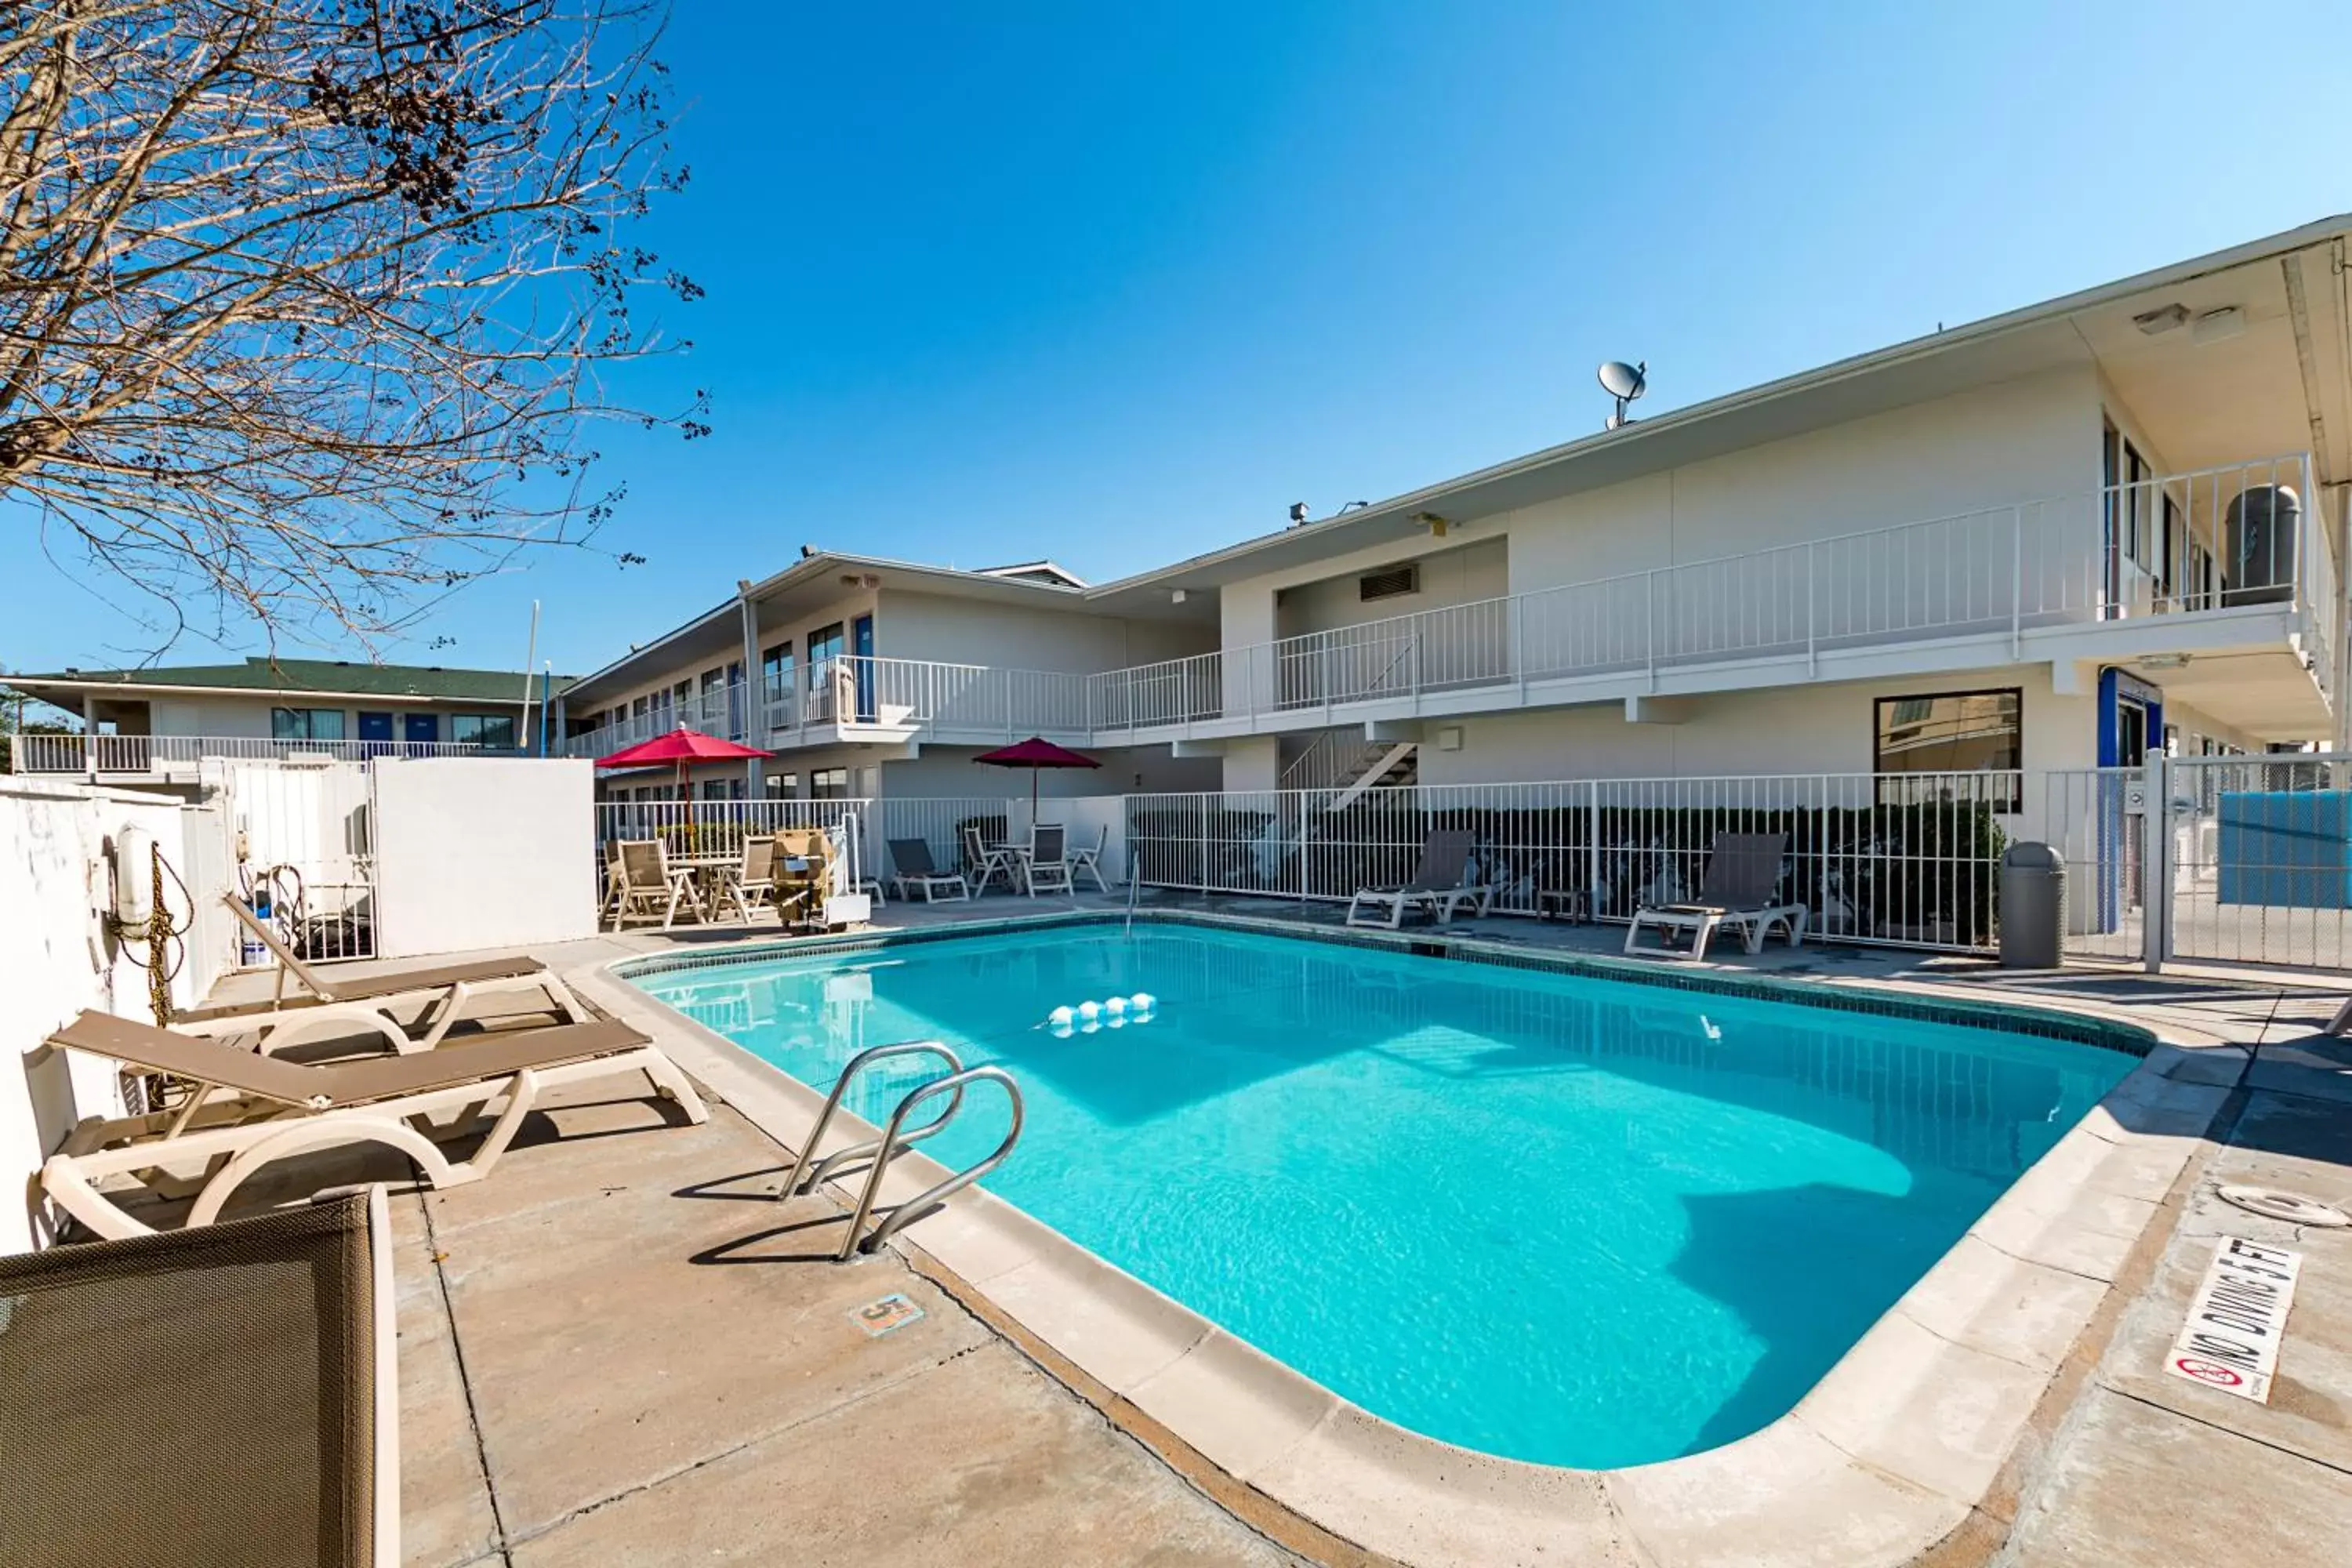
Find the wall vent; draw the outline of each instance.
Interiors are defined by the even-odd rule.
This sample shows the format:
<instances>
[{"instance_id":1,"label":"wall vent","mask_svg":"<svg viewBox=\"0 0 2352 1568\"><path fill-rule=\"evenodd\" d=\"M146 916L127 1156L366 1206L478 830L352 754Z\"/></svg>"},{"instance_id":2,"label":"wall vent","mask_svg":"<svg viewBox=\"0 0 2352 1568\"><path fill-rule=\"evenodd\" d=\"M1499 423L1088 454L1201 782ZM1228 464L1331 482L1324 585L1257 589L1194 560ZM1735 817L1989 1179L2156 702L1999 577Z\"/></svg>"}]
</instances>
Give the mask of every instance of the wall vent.
<instances>
[{"instance_id":1,"label":"wall vent","mask_svg":"<svg viewBox=\"0 0 2352 1568\"><path fill-rule=\"evenodd\" d=\"M1359 579L1360 602L1370 602L1414 594L1419 590L1418 563L1409 563L1360 575Z\"/></svg>"}]
</instances>

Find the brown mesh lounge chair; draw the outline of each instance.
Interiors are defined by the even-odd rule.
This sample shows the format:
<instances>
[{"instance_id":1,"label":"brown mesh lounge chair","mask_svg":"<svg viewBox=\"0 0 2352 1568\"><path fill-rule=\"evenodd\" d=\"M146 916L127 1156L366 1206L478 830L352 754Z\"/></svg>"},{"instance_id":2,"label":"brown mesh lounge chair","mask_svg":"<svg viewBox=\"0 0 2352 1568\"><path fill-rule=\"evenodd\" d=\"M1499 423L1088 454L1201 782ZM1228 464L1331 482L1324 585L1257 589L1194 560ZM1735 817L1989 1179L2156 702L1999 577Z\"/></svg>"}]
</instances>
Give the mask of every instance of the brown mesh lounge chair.
<instances>
[{"instance_id":1,"label":"brown mesh lounge chair","mask_svg":"<svg viewBox=\"0 0 2352 1568\"><path fill-rule=\"evenodd\" d=\"M719 886L711 900L713 913L730 901L746 924L753 922L757 910L769 907L779 890L775 877L778 847L774 837L747 837L743 840L739 862L719 868Z\"/></svg>"},{"instance_id":2,"label":"brown mesh lounge chair","mask_svg":"<svg viewBox=\"0 0 2352 1568\"><path fill-rule=\"evenodd\" d=\"M274 1052L303 1040L347 1035L355 1029L381 1035L396 1052L425 1050L438 1045L478 997L507 992L533 991L543 994L552 1014L575 1024L590 1017L568 988L542 962L530 955L429 966L412 966L363 976L330 975L310 966L284 942L277 931L232 893L223 900L275 956L278 964L275 992L269 1000L202 1006L178 1012L173 1021L183 1032L210 1037L255 1034L259 1048ZM292 995L286 992L289 980L302 989Z\"/></svg>"},{"instance_id":3,"label":"brown mesh lounge chair","mask_svg":"<svg viewBox=\"0 0 2352 1568\"><path fill-rule=\"evenodd\" d=\"M1809 912L1805 904L1773 902L1788 840L1786 834L1722 834L1716 835L1698 897L1695 902L1644 907L1637 910L1622 950L1629 955L1643 951L1636 943L1644 927L1654 927L1668 934L1685 930L1693 935L1689 959L1702 959L1717 929L1728 928L1741 932L1748 953L1759 952L1772 926L1784 928L1790 946L1801 945ZM1647 951L1668 952L1670 947Z\"/></svg>"},{"instance_id":4,"label":"brown mesh lounge chair","mask_svg":"<svg viewBox=\"0 0 2352 1568\"><path fill-rule=\"evenodd\" d=\"M692 868L670 864L667 845L660 839L620 840L617 857L621 888L614 900L614 921L616 930L635 916L660 921L665 930L670 929L682 904L699 920L705 910L695 887Z\"/></svg>"},{"instance_id":5,"label":"brown mesh lounge chair","mask_svg":"<svg viewBox=\"0 0 2352 1568\"><path fill-rule=\"evenodd\" d=\"M468 1037L424 1052L314 1064L292 1061L87 1010L71 1024L49 1035L47 1044L81 1051L182 1082L189 1090L176 1110L110 1121L92 1118L75 1127L41 1171L40 1186L52 1204L104 1237L142 1234L151 1230L99 1187L100 1183L129 1176L166 1197L195 1193L187 1226L210 1225L240 1184L274 1161L321 1149L380 1143L407 1155L435 1187L466 1184L488 1174L543 1090L564 1084L641 1071L659 1095L678 1104L691 1123L707 1121L707 1112L688 1077L642 1034L609 1019ZM467 1120L502 1098L506 1104L482 1142L464 1160L451 1160L419 1130L421 1119L449 1112Z\"/></svg>"},{"instance_id":6,"label":"brown mesh lounge chair","mask_svg":"<svg viewBox=\"0 0 2352 1568\"><path fill-rule=\"evenodd\" d=\"M1402 887L1358 889L1349 906L1345 923L1350 926L1400 927L1407 909L1423 909L1439 923L1450 922L1464 903L1475 904L1479 914L1487 912L1492 889L1464 884L1466 863L1475 836L1467 829L1445 829L1429 833L1413 879Z\"/></svg>"},{"instance_id":7,"label":"brown mesh lounge chair","mask_svg":"<svg viewBox=\"0 0 2352 1568\"><path fill-rule=\"evenodd\" d=\"M7 1456L7 1501L0 1501L0 1562L32 1564L178 1564L246 1568L394 1568L399 1562L399 1436L393 1266L384 1194L381 1187L337 1200L184 1232L48 1248L0 1260L0 1453Z\"/></svg>"}]
</instances>

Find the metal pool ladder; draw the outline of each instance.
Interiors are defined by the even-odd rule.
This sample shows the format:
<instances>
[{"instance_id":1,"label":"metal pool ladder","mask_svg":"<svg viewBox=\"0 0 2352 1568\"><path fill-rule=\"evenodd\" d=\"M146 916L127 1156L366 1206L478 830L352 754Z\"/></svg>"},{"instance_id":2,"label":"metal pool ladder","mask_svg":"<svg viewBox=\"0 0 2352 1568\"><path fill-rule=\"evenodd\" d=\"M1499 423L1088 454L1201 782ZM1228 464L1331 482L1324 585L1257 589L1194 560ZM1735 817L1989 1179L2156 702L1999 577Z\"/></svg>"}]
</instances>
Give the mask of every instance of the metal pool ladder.
<instances>
[{"instance_id":1,"label":"metal pool ladder","mask_svg":"<svg viewBox=\"0 0 2352 1568\"><path fill-rule=\"evenodd\" d=\"M836 1169L861 1157L872 1162L836 1261L845 1261L856 1252L873 1252L890 1237L931 1212L942 1201L998 1167L1011 1154L1024 1126L1024 1106L1017 1083L1005 1069L991 1065L967 1068L954 1052L939 1041L910 1041L874 1047L857 1054L845 1067L776 1196L780 1202L822 1184ZM1003 1088L1010 1104L1011 1125L994 1152L896 1206L861 1237L890 1162L915 1143L940 1132L962 1108L965 1088L985 1080ZM912 1055L929 1055L947 1064L948 1074L915 1088L901 1099L880 1138L854 1144L811 1162L853 1079L876 1061ZM906 1120L919 1105L943 1093L951 1096L944 1110L909 1131L905 1130Z\"/></svg>"}]
</instances>

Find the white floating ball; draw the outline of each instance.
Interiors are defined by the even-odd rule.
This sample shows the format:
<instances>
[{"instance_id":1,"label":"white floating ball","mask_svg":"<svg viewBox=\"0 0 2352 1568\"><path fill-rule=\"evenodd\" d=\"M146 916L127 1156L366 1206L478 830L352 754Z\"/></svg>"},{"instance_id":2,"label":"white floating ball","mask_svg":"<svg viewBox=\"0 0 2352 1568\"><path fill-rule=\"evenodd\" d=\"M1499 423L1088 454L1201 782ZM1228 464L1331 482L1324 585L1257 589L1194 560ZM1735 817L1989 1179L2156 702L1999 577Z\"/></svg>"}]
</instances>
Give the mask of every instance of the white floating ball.
<instances>
[{"instance_id":1,"label":"white floating ball","mask_svg":"<svg viewBox=\"0 0 2352 1568\"><path fill-rule=\"evenodd\" d=\"M1074 1032L1072 1025L1066 1019L1049 1024L1049 1033L1058 1038L1069 1038Z\"/></svg>"},{"instance_id":2,"label":"white floating ball","mask_svg":"<svg viewBox=\"0 0 2352 1568\"><path fill-rule=\"evenodd\" d=\"M1054 1007L1048 1016L1048 1024L1055 1027L1066 1028L1070 1026L1074 1018L1073 1009L1066 1005Z\"/></svg>"},{"instance_id":3,"label":"white floating ball","mask_svg":"<svg viewBox=\"0 0 2352 1568\"><path fill-rule=\"evenodd\" d=\"M1151 1011L1156 1005L1156 998L1150 994L1139 993L1129 999L1128 1006L1133 1011L1139 1013L1146 1013Z\"/></svg>"},{"instance_id":4,"label":"white floating ball","mask_svg":"<svg viewBox=\"0 0 2352 1568\"><path fill-rule=\"evenodd\" d=\"M1129 1004L1125 997L1114 996L1106 1000L1102 1005L1103 1013L1114 1018L1121 1016L1128 1011Z\"/></svg>"},{"instance_id":5,"label":"white floating ball","mask_svg":"<svg viewBox=\"0 0 2352 1568\"><path fill-rule=\"evenodd\" d=\"M1102 1026L1096 1018L1088 1017L1079 1026L1079 1032L1085 1034L1098 1033Z\"/></svg>"},{"instance_id":6,"label":"white floating ball","mask_svg":"<svg viewBox=\"0 0 2352 1568\"><path fill-rule=\"evenodd\" d=\"M1082 1021L1092 1022L1099 1016L1101 1010L1097 1003L1090 1000L1080 1003L1076 1009L1076 1016Z\"/></svg>"}]
</instances>

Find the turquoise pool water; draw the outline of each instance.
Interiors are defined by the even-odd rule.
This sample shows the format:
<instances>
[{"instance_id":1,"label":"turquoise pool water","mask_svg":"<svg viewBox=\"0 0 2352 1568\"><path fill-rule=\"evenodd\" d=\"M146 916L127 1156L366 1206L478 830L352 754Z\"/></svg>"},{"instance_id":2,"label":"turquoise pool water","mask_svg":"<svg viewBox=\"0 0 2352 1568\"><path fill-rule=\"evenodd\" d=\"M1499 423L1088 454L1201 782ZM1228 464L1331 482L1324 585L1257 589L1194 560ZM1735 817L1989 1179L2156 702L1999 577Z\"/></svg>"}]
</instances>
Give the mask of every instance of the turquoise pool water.
<instances>
[{"instance_id":1,"label":"turquoise pool water","mask_svg":"<svg viewBox=\"0 0 2352 1568\"><path fill-rule=\"evenodd\" d=\"M1189 926L1068 927L639 977L635 983L818 1089L865 1046L925 1037L1012 1070L1028 1097L1029 1126L1013 1157L984 1184L1084 1246L1367 1409L1433 1437L1518 1458L1596 1468L1664 1459L1734 1440L1784 1414L2000 1194L2135 1064L2122 1054L2027 1036ZM1053 1007L1140 992L1158 999L1150 1022L1059 1036L1045 1023ZM985 1153L1003 1131L1000 1098L982 1089L956 1125L924 1147L950 1164ZM878 1123L919 1069L857 1091L852 1106Z\"/></svg>"}]
</instances>

